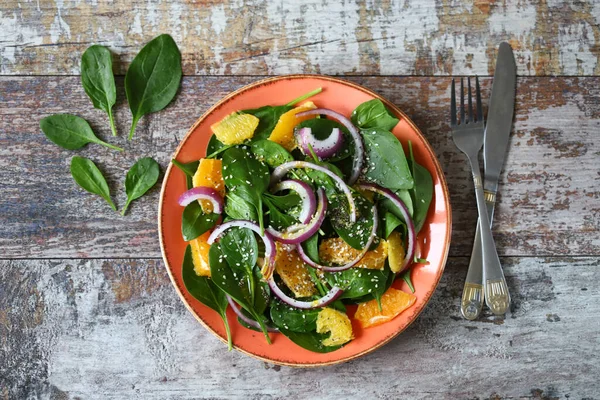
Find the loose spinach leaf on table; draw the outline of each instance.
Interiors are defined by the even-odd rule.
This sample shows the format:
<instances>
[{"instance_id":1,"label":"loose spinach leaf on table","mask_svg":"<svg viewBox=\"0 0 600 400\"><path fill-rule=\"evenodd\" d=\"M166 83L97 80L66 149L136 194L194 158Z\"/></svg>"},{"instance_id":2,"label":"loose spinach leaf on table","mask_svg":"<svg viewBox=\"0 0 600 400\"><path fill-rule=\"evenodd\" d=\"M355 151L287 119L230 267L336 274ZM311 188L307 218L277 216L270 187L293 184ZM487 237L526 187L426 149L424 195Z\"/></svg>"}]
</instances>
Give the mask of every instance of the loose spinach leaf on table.
<instances>
[{"instance_id":1,"label":"loose spinach leaf on table","mask_svg":"<svg viewBox=\"0 0 600 400\"><path fill-rule=\"evenodd\" d=\"M264 226L262 207L262 195L268 187L270 182L270 174L267 165L256 159L245 149L239 148L230 148L223 155L223 177L226 187L230 190L235 188L237 194L250 204L256 209L259 224L262 230Z\"/></svg>"},{"instance_id":2,"label":"loose spinach leaf on table","mask_svg":"<svg viewBox=\"0 0 600 400\"><path fill-rule=\"evenodd\" d=\"M262 303L257 303L261 299L250 297L250 291L248 287L249 282L245 273L234 272L227 263L225 255L221 247L220 243L214 243L209 250L209 263L211 271L211 277L216 285L233 299L242 307L252 315L253 319L259 323L267 341L270 345L270 340L262 314L263 310L259 312L254 304L258 304L262 309ZM260 292L265 293L264 282L259 284ZM267 303L266 299L261 302Z\"/></svg>"},{"instance_id":3,"label":"loose spinach leaf on table","mask_svg":"<svg viewBox=\"0 0 600 400\"><path fill-rule=\"evenodd\" d=\"M360 105L352 112L351 117L353 124L361 129L379 128L390 132L395 126L400 121L391 114L391 113L379 99L374 99L369 101L365 102Z\"/></svg>"},{"instance_id":4,"label":"loose spinach leaf on table","mask_svg":"<svg viewBox=\"0 0 600 400\"><path fill-rule=\"evenodd\" d=\"M128 172L126 177L125 186L127 197L127 201L120 215L124 215L130 203L142 196L157 183L160 172L160 168L158 163L153 159L148 156L137 161Z\"/></svg>"},{"instance_id":5,"label":"loose spinach leaf on table","mask_svg":"<svg viewBox=\"0 0 600 400\"><path fill-rule=\"evenodd\" d=\"M220 216L219 214L211 213L205 214L202 209L200 204L196 201L194 201L185 207L182 216L182 236L185 241L189 241L194 239L206 232L215 226Z\"/></svg>"},{"instance_id":6,"label":"loose spinach leaf on table","mask_svg":"<svg viewBox=\"0 0 600 400\"><path fill-rule=\"evenodd\" d=\"M259 123L253 135L253 140L269 139L268 138L275 127L281 115L293 108L291 105L275 106L267 106L269 105L254 109L244 110L241 112L253 115L259 118Z\"/></svg>"},{"instance_id":7,"label":"loose spinach leaf on table","mask_svg":"<svg viewBox=\"0 0 600 400\"><path fill-rule=\"evenodd\" d=\"M198 276L195 272L193 263L191 246L189 244L186 248L182 269L182 278L187 291L196 299L205 305L218 313L223 321L226 330L229 350L232 350L232 341L229 324L226 314L228 303L225 293L215 285L209 277L203 276Z\"/></svg>"},{"instance_id":8,"label":"loose spinach leaf on table","mask_svg":"<svg viewBox=\"0 0 600 400\"><path fill-rule=\"evenodd\" d=\"M175 159L172 159L171 162L186 175L186 179L187 189L191 189L193 186L193 177L198 169L199 161L195 161L187 163L181 163Z\"/></svg>"},{"instance_id":9,"label":"loose spinach leaf on table","mask_svg":"<svg viewBox=\"0 0 600 400\"><path fill-rule=\"evenodd\" d=\"M85 190L91 193L99 195L108 202L112 209L116 211L115 205L111 199L109 189L106 181L100 170L97 167L92 161L86 158L76 156L71 159L70 169L72 176L77 184Z\"/></svg>"},{"instance_id":10,"label":"loose spinach leaf on table","mask_svg":"<svg viewBox=\"0 0 600 400\"><path fill-rule=\"evenodd\" d=\"M409 162L415 183L411 193L414 200L414 209L413 218L415 229L417 233L421 230L428 212L433 196L433 180L431 174L427 169L416 162L413 153L412 143L409 141Z\"/></svg>"},{"instance_id":11,"label":"loose spinach leaf on table","mask_svg":"<svg viewBox=\"0 0 600 400\"><path fill-rule=\"evenodd\" d=\"M345 271L334 273L326 273L325 276L330 285L335 285L341 287L344 291L340 299L353 299L360 298L369 294L374 295L378 293L383 294L386 288L386 283L391 272L387 267L382 270L377 270L362 268L352 268Z\"/></svg>"},{"instance_id":12,"label":"loose spinach leaf on table","mask_svg":"<svg viewBox=\"0 0 600 400\"><path fill-rule=\"evenodd\" d=\"M365 147L365 159L366 171L364 174L365 179L392 190L403 189L412 189L414 182L402 146L398 139L391 132L378 128L367 129L361 131Z\"/></svg>"},{"instance_id":13,"label":"loose spinach leaf on table","mask_svg":"<svg viewBox=\"0 0 600 400\"><path fill-rule=\"evenodd\" d=\"M172 101L178 90L182 76L181 61L181 55L173 38L167 34L162 34L147 43L135 57L126 73L125 82L126 95L133 118L129 136L130 141L134 134L136 126L141 117L147 114L162 110Z\"/></svg>"},{"instance_id":14,"label":"loose spinach leaf on table","mask_svg":"<svg viewBox=\"0 0 600 400\"><path fill-rule=\"evenodd\" d=\"M295 308L277 300L273 300L271 303L270 313L271 319L277 327L296 332L308 332L316 330L316 322L320 309L307 309L309 310Z\"/></svg>"},{"instance_id":15,"label":"loose spinach leaf on table","mask_svg":"<svg viewBox=\"0 0 600 400\"><path fill-rule=\"evenodd\" d=\"M340 349L343 345L337 346L326 346L322 344L322 341L327 338L330 334L320 334L315 331L309 332L296 332L289 330L280 327L280 332L290 339L292 341L298 345L310 351L321 353L326 353L334 351Z\"/></svg>"},{"instance_id":16,"label":"loose spinach leaf on table","mask_svg":"<svg viewBox=\"0 0 600 400\"><path fill-rule=\"evenodd\" d=\"M78 149L89 143L94 143L102 145L114 150L123 151L123 149L105 142L96 137L92 129L86 120L77 116L69 114L56 114L43 118L40 122L40 128L48 139L59 146L69 150L73 150Z\"/></svg>"},{"instance_id":17,"label":"loose spinach leaf on table","mask_svg":"<svg viewBox=\"0 0 600 400\"><path fill-rule=\"evenodd\" d=\"M82 84L86 93L90 98L95 108L103 110L108 114L110 126L113 136L117 136L112 109L116 101L116 89L112 67L112 57L110 52L106 47L99 45L93 45L86 50L82 56L81 63L81 76Z\"/></svg>"},{"instance_id":18,"label":"loose spinach leaf on table","mask_svg":"<svg viewBox=\"0 0 600 400\"><path fill-rule=\"evenodd\" d=\"M251 150L257 159L266 163L269 167L274 168L286 162L293 161L294 159L292 155L287 150L277 143L267 139L263 139L252 142L251 146Z\"/></svg>"}]
</instances>

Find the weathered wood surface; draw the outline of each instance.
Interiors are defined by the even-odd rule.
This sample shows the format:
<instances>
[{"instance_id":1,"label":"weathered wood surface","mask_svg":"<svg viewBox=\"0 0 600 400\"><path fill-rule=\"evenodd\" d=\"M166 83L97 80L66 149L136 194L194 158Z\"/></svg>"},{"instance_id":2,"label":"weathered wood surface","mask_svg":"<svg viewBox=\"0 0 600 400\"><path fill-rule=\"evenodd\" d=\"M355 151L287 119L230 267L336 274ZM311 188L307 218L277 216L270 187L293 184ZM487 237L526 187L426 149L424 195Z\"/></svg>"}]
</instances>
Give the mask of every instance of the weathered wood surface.
<instances>
[{"instance_id":1,"label":"weathered wood surface","mask_svg":"<svg viewBox=\"0 0 600 400\"><path fill-rule=\"evenodd\" d=\"M139 399L192 398L303 399L310 398L337 399L358 398L359 394L378 399L454 399L458 398L571 399L596 398L600 392L600 294L600 259L592 257L575 258L504 258L505 271L513 297L513 311L504 319L485 314L479 321L467 322L459 314L459 299L465 276L466 258L452 258L432 300L420 317L406 332L378 351L356 361L321 369L297 369L269 366L236 352L227 352L225 346L200 326L177 298L161 261L154 260L90 260L0 261L0 377L0 398L118 398Z\"/></svg>"},{"instance_id":2,"label":"weathered wood surface","mask_svg":"<svg viewBox=\"0 0 600 400\"><path fill-rule=\"evenodd\" d=\"M121 100L116 115L121 134L118 139L111 139L105 114L92 108L81 87L78 77L1 77L0 82L0 236L0 258L78 258L161 257L157 237L156 213L159 190L158 186L147 196L135 202L125 218L114 212L99 198L81 190L72 180L68 166L73 155L80 154L92 158L104 170L119 207L125 202L123 183L126 170L141 156L154 156L165 167L178 143L195 120L211 105L230 91L257 80L251 77L185 77L179 97L167 110L142 119L133 142L127 143L124 137L130 122L130 112ZM494 227L499 253L505 256L600 255L600 182L598 129L600 125L600 78L519 78L515 122L508 155L501 182ZM469 256L476 218L475 202L467 162L451 141L448 123L449 78L389 77L353 77L353 81L363 84L388 98L407 112L421 128L439 157L449 184L453 209L453 231L451 256ZM75 113L88 119L99 135L128 149L122 154L94 145L77 152L62 150L47 140L38 128L39 119L47 115L62 112ZM489 79L482 79L485 100L489 95Z\"/></svg>"},{"instance_id":3,"label":"weathered wood surface","mask_svg":"<svg viewBox=\"0 0 600 400\"><path fill-rule=\"evenodd\" d=\"M508 1L496 2L459 0L375 1L306 0L300 1L241 0L224 2L211 0L189 1L118 1L96 0L54 1L46 0L30 1L4 0L0 6L0 74L31 75L58 74L78 74L80 56L89 45L96 43L108 45L115 53L117 72L124 73L129 62L145 42L160 33L171 33L181 48L185 74L254 75L298 73L410 75L492 74L497 44L508 39L515 50L519 75L597 75L600 71L600 1Z\"/></svg>"}]
</instances>

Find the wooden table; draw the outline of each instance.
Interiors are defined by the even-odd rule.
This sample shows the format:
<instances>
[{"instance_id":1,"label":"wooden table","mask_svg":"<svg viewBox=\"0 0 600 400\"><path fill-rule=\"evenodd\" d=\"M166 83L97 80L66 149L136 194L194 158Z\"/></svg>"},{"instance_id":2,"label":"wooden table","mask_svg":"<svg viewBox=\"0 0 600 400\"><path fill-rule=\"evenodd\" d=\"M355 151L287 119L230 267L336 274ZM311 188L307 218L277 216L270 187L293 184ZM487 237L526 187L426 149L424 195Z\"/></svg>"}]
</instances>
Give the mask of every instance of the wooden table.
<instances>
[{"instance_id":1,"label":"wooden table","mask_svg":"<svg viewBox=\"0 0 600 400\"><path fill-rule=\"evenodd\" d=\"M569 399L600 398L600 139L600 2L506 0L502 2L436 1L198 1L160 2L56 1L21 2L4 0L0 10L0 398L144 398L332 398L470 398ZM119 206L124 204L123 178L130 165L141 156L154 156L165 169L177 144L195 120L223 95L263 77L291 73L335 74L373 89L405 110L420 127L438 155L450 186L454 225L450 255L442 281L425 311L405 333L378 351L349 363L321 369L295 369L268 365L226 348L196 322L175 294L162 262L157 236L156 215L159 187L133 205L128 216L122 218L99 199L80 190L70 178L68 165L74 153L93 158L109 178L109 184ZM519 72L514 127L502 180L493 231L514 302L505 319L486 312L477 322L461 319L459 305L476 219L474 195L465 158L452 144L448 123L450 75L480 75L487 104L498 43L507 39L514 48ZM124 140L131 117L124 98L122 74L143 43L160 33L171 33L182 51L185 75L179 96L166 110L142 119L133 143ZM105 115L92 107L79 82L79 58L92 43L106 44L114 53L119 97L116 113L120 137L111 139ZM98 135L126 148L122 154L94 145L72 153L47 142L37 125L42 117L63 111L87 118Z\"/></svg>"}]
</instances>

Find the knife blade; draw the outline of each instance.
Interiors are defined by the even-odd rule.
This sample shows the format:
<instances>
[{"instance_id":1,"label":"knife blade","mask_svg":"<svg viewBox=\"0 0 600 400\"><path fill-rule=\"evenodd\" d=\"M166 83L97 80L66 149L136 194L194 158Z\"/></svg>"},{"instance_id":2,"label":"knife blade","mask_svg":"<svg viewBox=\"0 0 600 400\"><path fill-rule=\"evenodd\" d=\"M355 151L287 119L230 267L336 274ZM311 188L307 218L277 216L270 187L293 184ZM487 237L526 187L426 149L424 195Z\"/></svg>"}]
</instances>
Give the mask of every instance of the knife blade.
<instances>
[{"instance_id":1,"label":"knife blade","mask_svg":"<svg viewBox=\"0 0 600 400\"><path fill-rule=\"evenodd\" d=\"M484 191L489 219L491 225L493 216L499 178L503 166L512 126L516 86L516 66L512 49L508 43L504 42L499 45L486 126L484 137ZM484 291L482 254L480 230L478 221L475 237L461 304L461 313L466 319L473 320L480 314L484 300Z\"/></svg>"}]
</instances>

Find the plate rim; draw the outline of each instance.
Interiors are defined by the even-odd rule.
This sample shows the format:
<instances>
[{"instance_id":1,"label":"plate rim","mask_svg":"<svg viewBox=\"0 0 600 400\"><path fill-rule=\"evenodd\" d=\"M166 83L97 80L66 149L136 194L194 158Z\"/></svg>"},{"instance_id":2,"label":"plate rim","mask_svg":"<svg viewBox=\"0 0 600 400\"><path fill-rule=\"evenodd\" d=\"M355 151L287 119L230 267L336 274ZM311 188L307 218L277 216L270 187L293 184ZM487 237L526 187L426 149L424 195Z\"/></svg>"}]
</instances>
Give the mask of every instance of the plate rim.
<instances>
[{"instance_id":1,"label":"plate rim","mask_svg":"<svg viewBox=\"0 0 600 400\"><path fill-rule=\"evenodd\" d=\"M292 74L265 78L243 86L223 97L200 116L188 130L173 153L163 177L158 206L158 234L162 258L171 282L182 302L198 322L208 331L224 343L228 343L204 321L186 300L172 273L165 249L162 221L163 202L168 179L173 167L172 159L176 159L179 153L191 135L206 117L233 98L256 87L282 80L315 78L333 82L354 88L382 101L385 105L403 118L418 135L422 138L428 152L427 156L431 158L441 183L444 202L447 212L447 227L445 235L443 255L439 271L436 277L435 284L425 295L426 301L423 306L403 328L384 338L377 344L354 355L325 362L296 363L276 360L258 355L232 344L234 349L246 355L264 362L287 367L304 368L324 367L339 364L353 360L371 353L387 344L403 332L417 320L420 315L427 306L439 284L447 263L451 239L452 225L452 212L449 191L446 179L438 159L429 142L418 127L407 114L390 101L370 89L356 83L340 78L318 74Z\"/></svg>"}]
</instances>

